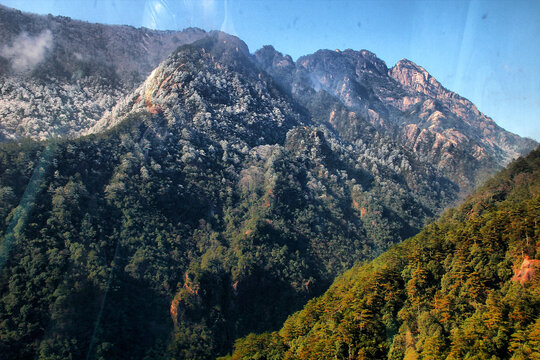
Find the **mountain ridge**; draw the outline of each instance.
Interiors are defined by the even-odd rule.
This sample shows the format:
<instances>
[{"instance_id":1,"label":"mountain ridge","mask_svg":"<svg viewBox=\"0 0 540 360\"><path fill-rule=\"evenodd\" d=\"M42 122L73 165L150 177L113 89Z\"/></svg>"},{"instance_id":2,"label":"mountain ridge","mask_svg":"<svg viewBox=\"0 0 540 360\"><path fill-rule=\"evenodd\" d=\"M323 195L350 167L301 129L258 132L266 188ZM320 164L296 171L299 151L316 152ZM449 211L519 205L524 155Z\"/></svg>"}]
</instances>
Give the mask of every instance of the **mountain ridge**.
<instances>
[{"instance_id":1,"label":"mountain ridge","mask_svg":"<svg viewBox=\"0 0 540 360\"><path fill-rule=\"evenodd\" d=\"M36 15L0 6L0 35L2 39L0 50L0 77L3 81L0 85L0 139L12 141L27 136L37 139L66 136L75 138L96 122L107 111L142 82L154 68L180 44L191 42L207 35L203 30L191 28L182 32L158 31L143 28L137 29L131 26L95 24L52 15Z\"/></svg>"},{"instance_id":2,"label":"mountain ridge","mask_svg":"<svg viewBox=\"0 0 540 360\"><path fill-rule=\"evenodd\" d=\"M355 51L350 49L343 51L320 50L313 54L300 57L296 63L289 61L287 67L272 66L272 61L262 58L285 59L282 54L267 47L263 52L255 53L255 57L268 72L277 78L278 83L292 82L286 89L301 103L309 103L309 97L322 90L339 99L344 105L401 145L412 149L428 161L437 164L438 168L469 192L492 169L504 167L511 159L525 154L536 146L533 139L523 139L516 135L505 131L484 115L468 100L446 89L423 68L408 60L399 61L395 66L389 69L384 62L367 50ZM466 162L473 171L467 176L462 176L463 172L458 162ZM357 131L352 136L341 130L336 130L350 140L360 135ZM328 121L333 129L338 129L334 123L331 114Z\"/></svg>"}]
</instances>

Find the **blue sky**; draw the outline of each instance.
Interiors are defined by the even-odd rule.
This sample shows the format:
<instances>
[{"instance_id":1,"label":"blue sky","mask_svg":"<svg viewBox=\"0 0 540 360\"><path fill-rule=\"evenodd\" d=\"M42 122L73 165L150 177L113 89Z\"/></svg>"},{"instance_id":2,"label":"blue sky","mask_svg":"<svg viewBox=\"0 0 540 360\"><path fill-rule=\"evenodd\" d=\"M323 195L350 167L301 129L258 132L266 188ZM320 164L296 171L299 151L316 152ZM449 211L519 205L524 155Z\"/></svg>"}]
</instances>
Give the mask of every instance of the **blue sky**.
<instances>
[{"instance_id":1,"label":"blue sky","mask_svg":"<svg viewBox=\"0 0 540 360\"><path fill-rule=\"evenodd\" d=\"M446 87L471 100L484 113L508 130L540 141L540 0L458 0L454 1L422 0L409 1L401 0L335 0L331 1L313 0L274 0L270 1L254 0L0 0L2 4L22 10L45 14L63 15L92 22L133 25L165 30L179 30L192 26L208 30L220 29L238 36L247 43L252 52L266 44L271 44L278 50L295 58L322 49L366 49L375 53L391 67L400 59L407 58L424 67Z\"/></svg>"}]
</instances>

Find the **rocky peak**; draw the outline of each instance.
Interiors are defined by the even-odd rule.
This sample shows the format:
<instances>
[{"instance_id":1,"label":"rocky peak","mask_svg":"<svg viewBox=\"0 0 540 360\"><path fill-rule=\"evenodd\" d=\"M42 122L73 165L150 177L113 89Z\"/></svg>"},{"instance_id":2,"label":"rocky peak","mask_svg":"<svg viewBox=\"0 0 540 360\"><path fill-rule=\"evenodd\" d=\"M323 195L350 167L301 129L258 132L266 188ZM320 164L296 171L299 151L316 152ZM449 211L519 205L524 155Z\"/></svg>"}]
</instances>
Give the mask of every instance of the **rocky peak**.
<instances>
[{"instance_id":1,"label":"rocky peak","mask_svg":"<svg viewBox=\"0 0 540 360\"><path fill-rule=\"evenodd\" d=\"M292 68L295 66L294 62L291 57L292 56L286 55L285 56L280 52L276 51L272 45L266 45L262 47L262 48L255 52L254 56L257 61L264 69L275 68L279 69L282 68L287 69Z\"/></svg>"},{"instance_id":2,"label":"rocky peak","mask_svg":"<svg viewBox=\"0 0 540 360\"><path fill-rule=\"evenodd\" d=\"M354 50L348 49L342 52L344 55L352 59L356 64L356 68L357 74L365 71L374 73L383 76L388 72L388 69L385 62L377 57L375 54L367 50L356 51Z\"/></svg>"},{"instance_id":3,"label":"rocky peak","mask_svg":"<svg viewBox=\"0 0 540 360\"><path fill-rule=\"evenodd\" d=\"M356 110L367 111L366 102L375 97L374 85L387 78L387 68L384 62L378 59L373 53L366 51L354 51L349 49L344 51L340 51L320 50L313 54L299 58L297 62L297 69L305 74L303 77L311 82L311 86L315 91L324 90L342 100L346 106L350 106Z\"/></svg>"},{"instance_id":4,"label":"rocky peak","mask_svg":"<svg viewBox=\"0 0 540 360\"><path fill-rule=\"evenodd\" d=\"M284 141L286 132L299 121L288 99L278 90L270 77L262 71L253 60L245 43L236 37L217 31L200 40L180 47L156 68L139 88L129 95L90 129L88 133L96 133L115 126L128 118L153 115L162 128L160 132L178 132L186 128L203 133L214 139L233 139L239 143L262 144Z\"/></svg>"},{"instance_id":5,"label":"rocky peak","mask_svg":"<svg viewBox=\"0 0 540 360\"><path fill-rule=\"evenodd\" d=\"M208 51L210 51L217 55L224 56L227 54L241 54L245 56L249 57L250 55L249 49L246 43L239 38L221 31L212 31L196 45L194 46L200 46L204 48Z\"/></svg>"},{"instance_id":6,"label":"rocky peak","mask_svg":"<svg viewBox=\"0 0 540 360\"><path fill-rule=\"evenodd\" d=\"M361 76L366 73L382 76L386 76L388 70L384 61L377 58L375 54L366 50L358 51L348 49L343 51L337 50L333 51L329 50L320 50L311 55L304 56L298 59L297 65L301 66L310 71L330 71L337 75L346 74L349 76Z\"/></svg>"},{"instance_id":7,"label":"rocky peak","mask_svg":"<svg viewBox=\"0 0 540 360\"><path fill-rule=\"evenodd\" d=\"M422 67L407 59L402 59L392 68L388 72L389 76L391 77L407 89L427 95L432 97L436 97L448 91L442 87L443 86Z\"/></svg>"},{"instance_id":8,"label":"rocky peak","mask_svg":"<svg viewBox=\"0 0 540 360\"><path fill-rule=\"evenodd\" d=\"M388 75L400 84L408 94L403 99L403 104L408 106L399 106L401 110L411 112L407 108L421 103L417 124L433 131L440 138L453 141L449 134L460 134L458 143L471 142L475 149L468 152L476 158L484 158L486 154L490 154L501 167L505 165L511 160L527 153L536 147L536 142L530 139L520 137L501 128L490 118L480 112L472 102L445 88L422 67L407 59L402 59L394 67L389 70Z\"/></svg>"},{"instance_id":9,"label":"rocky peak","mask_svg":"<svg viewBox=\"0 0 540 360\"><path fill-rule=\"evenodd\" d=\"M293 74L296 68L295 63L289 55L285 55L275 50L273 46L269 45L266 45L254 53L253 58L265 72L272 76L275 82L284 90L289 94L293 91L291 86Z\"/></svg>"}]
</instances>

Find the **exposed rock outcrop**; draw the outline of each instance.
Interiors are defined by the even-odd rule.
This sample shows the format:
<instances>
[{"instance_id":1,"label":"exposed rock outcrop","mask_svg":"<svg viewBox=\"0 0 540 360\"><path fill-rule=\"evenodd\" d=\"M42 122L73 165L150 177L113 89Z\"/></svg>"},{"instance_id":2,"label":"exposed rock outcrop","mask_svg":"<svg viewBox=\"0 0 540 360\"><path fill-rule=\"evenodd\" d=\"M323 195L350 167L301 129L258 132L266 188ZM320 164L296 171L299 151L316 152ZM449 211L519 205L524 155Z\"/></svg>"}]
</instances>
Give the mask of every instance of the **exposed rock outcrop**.
<instances>
[{"instance_id":1,"label":"exposed rock outcrop","mask_svg":"<svg viewBox=\"0 0 540 360\"><path fill-rule=\"evenodd\" d=\"M313 54L302 57L294 64L281 65L286 58L269 46L256 52L255 57L262 67L282 83L290 82L288 88L296 99L310 108L321 92L327 92L343 106L356 114L355 119L335 115L339 110L335 104L330 110L329 125L350 141L364 140L368 124L376 128L379 134L386 137L398 147L403 147L415 153L421 161L430 163L462 188L462 195L470 191L489 174L504 166L511 160L531 151L537 145L534 140L523 138L502 129L490 118L483 114L468 100L448 90L424 69L411 61L404 59L389 69L383 61L367 50L357 51L350 50L340 51L320 50Z\"/></svg>"}]
</instances>

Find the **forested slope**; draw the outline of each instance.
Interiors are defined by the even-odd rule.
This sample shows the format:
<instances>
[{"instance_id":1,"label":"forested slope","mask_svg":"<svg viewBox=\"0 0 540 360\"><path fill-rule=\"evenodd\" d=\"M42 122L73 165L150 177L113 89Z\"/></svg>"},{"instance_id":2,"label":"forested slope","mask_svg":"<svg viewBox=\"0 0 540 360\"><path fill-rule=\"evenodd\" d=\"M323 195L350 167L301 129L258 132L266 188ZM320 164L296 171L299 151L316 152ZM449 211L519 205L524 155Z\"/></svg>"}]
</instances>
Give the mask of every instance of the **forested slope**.
<instances>
[{"instance_id":1,"label":"forested slope","mask_svg":"<svg viewBox=\"0 0 540 360\"><path fill-rule=\"evenodd\" d=\"M288 315L300 308L308 299L323 292L337 276L360 259L369 259L410 235L453 198L457 190L428 166L419 166L408 152L379 149L376 155L341 141L335 134L317 124L274 84L273 80L252 62L246 46L237 38L215 32L211 37L179 48L151 74L150 78L99 122L105 127L95 134L73 140L0 144L0 192L2 265L0 269L0 352L10 358L157 358L205 359L230 352L234 339L253 331L260 332L278 328Z\"/></svg>"},{"instance_id":2,"label":"forested slope","mask_svg":"<svg viewBox=\"0 0 540 360\"><path fill-rule=\"evenodd\" d=\"M279 331L246 337L236 341L233 359L483 359L540 359L540 292L538 272L540 268L540 148L525 158L518 159L472 195L459 207L446 211L439 220L426 227L416 236L393 248L372 262L357 265L338 279L324 295L309 302L302 311L290 316Z\"/></svg>"}]
</instances>

